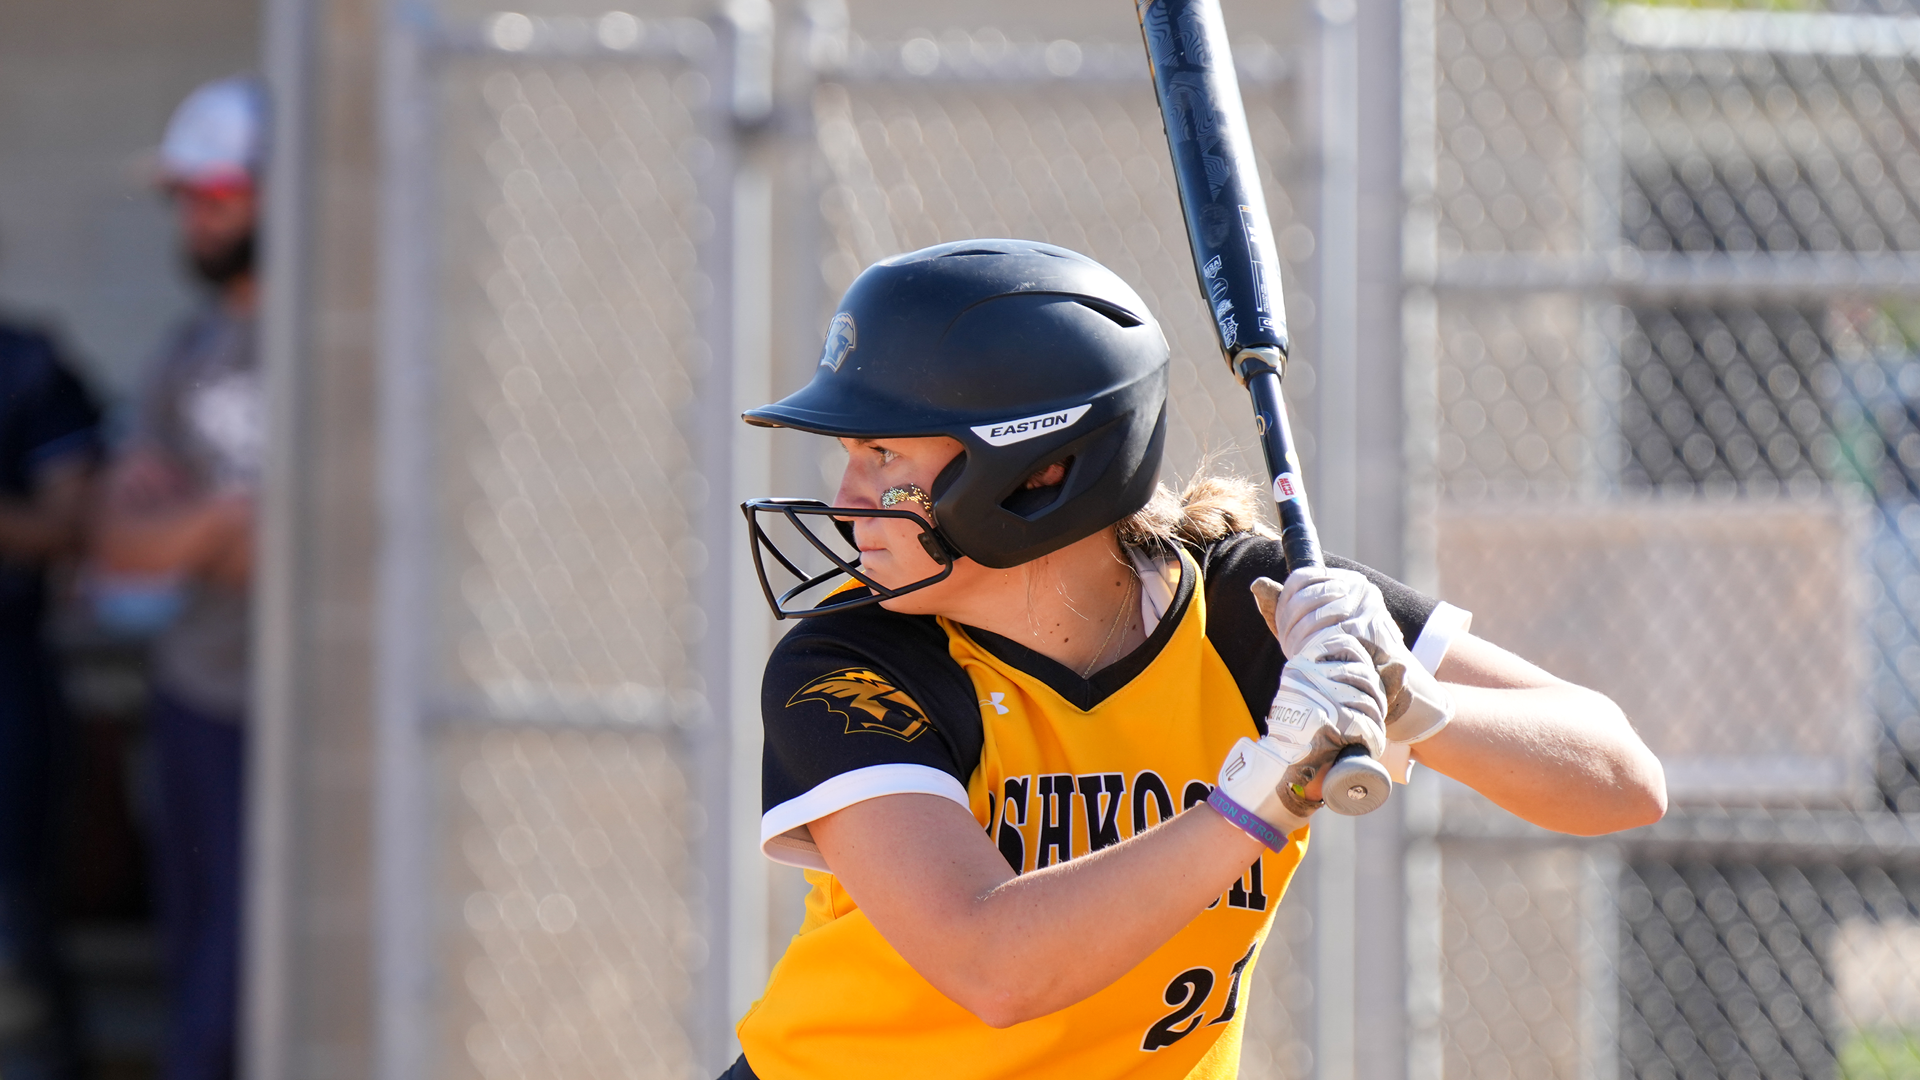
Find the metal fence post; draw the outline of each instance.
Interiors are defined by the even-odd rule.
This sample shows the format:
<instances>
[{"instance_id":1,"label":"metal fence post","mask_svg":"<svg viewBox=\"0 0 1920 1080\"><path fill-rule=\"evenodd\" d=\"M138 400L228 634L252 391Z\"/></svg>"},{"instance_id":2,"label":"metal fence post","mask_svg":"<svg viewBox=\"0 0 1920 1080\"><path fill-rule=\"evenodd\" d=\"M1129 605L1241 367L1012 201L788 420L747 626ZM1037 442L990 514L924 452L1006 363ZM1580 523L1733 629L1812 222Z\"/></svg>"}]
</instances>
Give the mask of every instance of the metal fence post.
<instances>
[{"instance_id":1,"label":"metal fence post","mask_svg":"<svg viewBox=\"0 0 1920 1080\"><path fill-rule=\"evenodd\" d=\"M732 457L725 508L771 490L771 433L739 422L738 414L772 397L773 188L760 141L744 133L763 129L774 109L774 12L767 0L731 0L726 9L735 40L731 101L736 145L730 189L732 241L727 285L732 317L730 408L714 420L732 435ZM730 591L729 635L726 644L731 672L727 716L730 742L727 844L731 855L728 919L727 1019L739 1018L763 989L769 965L769 878L767 862L759 848L761 733L758 687L761 665L769 646L771 622L761 596L740 520L730 513L727 537L717 549L724 552Z\"/></svg>"},{"instance_id":2,"label":"metal fence post","mask_svg":"<svg viewBox=\"0 0 1920 1080\"><path fill-rule=\"evenodd\" d=\"M735 673L733 659L733 572L728 559L738 516L731 502L736 437L729 419L737 395L734 384L737 349L734 260L736 249L733 182L736 175L735 88L740 27L722 11L710 19L719 43L705 69L710 86L701 132L712 150L706 174L706 201L715 223L709 238L699 246L699 264L712 289L701 323L708 359L697 369L686 428L700 468L698 492L687 493L694 508L694 534L710 555L694 584L692 601L705 616L703 633L694 648L704 701L701 718L691 733L693 798L698 800L705 826L696 830L694 864L705 887L694 894L695 926L707 943L706 962L696 974L687 1023L698 1066L716 1073L730 1060L733 953L731 896L735 888L735 807L728 788L735 771Z\"/></svg>"},{"instance_id":3,"label":"metal fence post","mask_svg":"<svg viewBox=\"0 0 1920 1080\"><path fill-rule=\"evenodd\" d=\"M381 1080L416 1080L432 1073L435 922L432 909L434 820L425 714L432 663L436 491L434 465L436 263L438 234L433 187L436 148L426 46L419 34L428 23L416 0L389 0L383 7L380 126L381 166L378 363L380 549L375 624L375 982L375 1076Z\"/></svg>"},{"instance_id":4,"label":"metal fence post","mask_svg":"<svg viewBox=\"0 0 1920 1080\"><path fill-rule=\"evenodd\" d=\"M254 605L253 717L250 729L241 1059L244 1074L257 1080L285 1080L291 1075L295 865L297 712L301 677L302 623L296 616L300 590L304 499L300 493L305 459L303 361L307 353L308 200L312 199L310 125L314 0L266 0L262 51L273 104L273 167L268 176L261 354L269 432L261 497Z\"/></svg>"}]
</instances>

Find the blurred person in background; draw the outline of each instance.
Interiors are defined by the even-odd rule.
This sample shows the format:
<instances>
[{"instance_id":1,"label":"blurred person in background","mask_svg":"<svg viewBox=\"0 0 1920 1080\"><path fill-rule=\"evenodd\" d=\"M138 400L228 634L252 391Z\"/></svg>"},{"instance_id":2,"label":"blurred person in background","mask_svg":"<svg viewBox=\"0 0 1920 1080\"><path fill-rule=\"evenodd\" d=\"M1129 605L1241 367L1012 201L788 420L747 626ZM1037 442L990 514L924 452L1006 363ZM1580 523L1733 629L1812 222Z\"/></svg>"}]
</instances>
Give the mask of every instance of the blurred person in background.
<instances>
[{"instance_id":1,"label":"blurred person in background","mask_svg":"<svg viewBox=\"0 0 1920 1080\"><path fill-rule=\"evenodd\" d=\"M162 1061L162 1080L221 1080L233 1076L238 993L244 760L254 503L263 449L263 404L257 364L255 241L267 116L264 89L252 79L230 78L203 85L177 107L160 150L160 183L176 208L182 251L193 274L207 287L207 301L164 345L147 374L127 437L106 477L94 539L94 572L107 584L97 605L105 617L158 624L151 651L151 725L159 801L154 845L171 1022Z\"/></svg>"},{"instance_id":2,"label":"blurred person in background","mask_svg":"<svg viewBox=\"0 0 1920 1080\"><path fill-rule=\"evenodd\" d=\"M56 808L60 800L59 767L64 743L58 672L42 634L48 608L48 569L77 553L99 446L95 405L48 335L0 323L0 1077L11 1080L73 1077L78 1063L68 988L61 974L55 932L54 889Z\"/></svg>"}]
</instances>

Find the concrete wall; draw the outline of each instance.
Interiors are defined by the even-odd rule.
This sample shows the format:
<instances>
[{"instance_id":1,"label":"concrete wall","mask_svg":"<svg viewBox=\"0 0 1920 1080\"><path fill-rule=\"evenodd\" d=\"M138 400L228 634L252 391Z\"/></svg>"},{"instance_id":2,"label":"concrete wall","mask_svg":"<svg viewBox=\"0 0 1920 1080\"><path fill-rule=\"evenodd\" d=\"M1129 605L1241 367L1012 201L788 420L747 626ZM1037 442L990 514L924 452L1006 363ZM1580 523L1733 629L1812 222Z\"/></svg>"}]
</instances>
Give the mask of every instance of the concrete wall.
<instances>
[{"instance_id":1,"label":"concrete wall","mask_svg":"<svg viewBox=\"0 0 1920 1080\"><path fill-rule=\"evenodd\" d=\"M0 311L32 319L61 331L94 384L109 400L124 397L167 326L193 303L193 291L174 254L168 207L140 178L141 157L156 146L171 110L190 89L203 80L258 67L258 0L7 0L0 13Z\"/></svg>"}]
</instances>

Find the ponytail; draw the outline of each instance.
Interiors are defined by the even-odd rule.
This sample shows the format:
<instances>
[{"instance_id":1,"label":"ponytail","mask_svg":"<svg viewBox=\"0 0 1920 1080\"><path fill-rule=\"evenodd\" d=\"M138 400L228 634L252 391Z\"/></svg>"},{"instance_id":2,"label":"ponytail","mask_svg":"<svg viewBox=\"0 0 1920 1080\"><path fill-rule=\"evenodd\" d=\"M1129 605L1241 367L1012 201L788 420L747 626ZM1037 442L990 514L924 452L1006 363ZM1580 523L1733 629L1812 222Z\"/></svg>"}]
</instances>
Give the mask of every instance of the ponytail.
<instances>
[{"instance_id":1,"label":"ponytail","mask_svg":"<svg viewBox=\"0 0 1920 1080\"><path fill-rule=\"evenodd\" d=\"M1278 534L1265 522L1266 493L1259 484L1238 475L1210 472L1211 460L1204 461L1178 492L1161 483L1146 506L1116 524L1118 538L1124 547L1168 552L1176 542L1199 548L1241 531L1276 539Z\"/></svg>"}]
</instances>

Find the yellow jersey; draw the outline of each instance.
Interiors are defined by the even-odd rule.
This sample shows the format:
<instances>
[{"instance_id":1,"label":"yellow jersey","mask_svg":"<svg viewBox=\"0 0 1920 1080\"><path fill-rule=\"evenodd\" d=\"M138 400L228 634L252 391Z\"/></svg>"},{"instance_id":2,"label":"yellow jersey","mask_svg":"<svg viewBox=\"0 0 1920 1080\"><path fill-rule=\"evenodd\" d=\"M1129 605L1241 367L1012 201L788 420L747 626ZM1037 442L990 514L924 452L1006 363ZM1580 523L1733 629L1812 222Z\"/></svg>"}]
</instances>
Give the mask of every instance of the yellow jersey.
<instances>
[{"instance_id":1,"label":"yellow jersey","mask_svg":"<svg viewBox=\"0 0 1920 1080\"><path fill-rule=\"evenodd\" d=\"M1010 640L942 619L899 615L874 606L810 620L777 647L762 695L766 721L763 848L772 858L806 867L812 887L802 927L737 1030L749 1068L763 1080L839 1077L991 1078L998 1077L1230 1078L1236 1074L1251 972L1278 904L1308 845L1304 827L1281 852L1268 852L1207 909L1122 978L1077 1004L1003 1030L990 1027L936 990L892 948L828 871L805 831L807 823L861 799L903 792L943 795L966 806L1018 874L1116 844L1205 800L1223 757L1239 737L1258 735L1284 660L1245 587L1257 575L1284 575L1278 544L1245 534L1143 566L1150 637L1136 652L1087 679ZM1374 574L1409 641L1418 637L1436 602Z\"/></svg>"}]
</instances>

